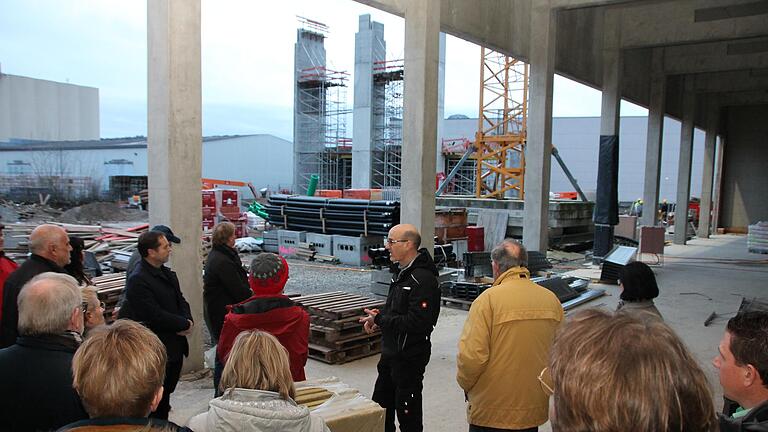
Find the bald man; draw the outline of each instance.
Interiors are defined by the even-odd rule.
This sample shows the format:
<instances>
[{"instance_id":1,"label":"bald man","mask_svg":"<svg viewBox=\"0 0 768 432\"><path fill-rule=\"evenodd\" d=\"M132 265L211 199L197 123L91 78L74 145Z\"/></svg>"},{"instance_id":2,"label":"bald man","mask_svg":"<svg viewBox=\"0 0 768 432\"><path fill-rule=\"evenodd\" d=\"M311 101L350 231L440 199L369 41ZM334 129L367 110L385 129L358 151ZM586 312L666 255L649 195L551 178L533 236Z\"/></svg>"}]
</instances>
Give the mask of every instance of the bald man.
<instances>
[{"instance_id":1,"label":"bald man","mask_svg":"<svg viewBox=\"0 0 768 432\"><path fill-rule=\"evenodd\" d=\"M4 348L14 344L18 335L18 315L17 298L24 284L39 274L47 272L65 273L64 266L69 264L71 248L68 236L64 229L57 225L45 224L37 227L33 230L29 238L29 247L31 255L20 267L9 276L4 285L3 292L2 311L0 329L0 348Z\"/></svg>"},{"instance_id":2,"label":"bald man","mask_svg":"<svg viewBox=\"0 0 768 432\"><path fill-rule=\"evenodd\" d=\"M377 367L378 375L372 399L386 409L385 432L395 432L395 414L403 432L423 431L422 418L422 385L424 373L431 354L431 343L430 336L437 322L440 308L440 293L437 280L438 273L430 253L424 248L419 249L421 238L415 226L408 224L400 224L392 228L389 232L385 247L390 253L390 260L398 265L391 282L386 304L383 310L364 310L368 315L360 320L369 333L380 328L382 333L382 354Z\"/></svg>"}]
</instances>

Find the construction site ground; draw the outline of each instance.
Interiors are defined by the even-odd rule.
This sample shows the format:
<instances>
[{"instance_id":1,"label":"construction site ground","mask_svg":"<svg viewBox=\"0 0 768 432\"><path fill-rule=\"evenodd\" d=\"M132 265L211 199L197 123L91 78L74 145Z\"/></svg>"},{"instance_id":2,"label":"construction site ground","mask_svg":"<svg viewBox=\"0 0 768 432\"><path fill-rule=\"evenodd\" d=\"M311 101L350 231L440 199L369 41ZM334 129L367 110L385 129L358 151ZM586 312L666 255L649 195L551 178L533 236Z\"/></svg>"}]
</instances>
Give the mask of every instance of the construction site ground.
<instances>
[{"instance_id":1,"label":"construction site ground","mask_svg":"<svg viewBox=\"0 0 768 432\"><path fill-rule=\"evenodd\" d=\"M737 311L742 297L768 297L765 290L768 277L768 256L747 253L746 236L736 235L718 235L708 239L693 239L685 246L671 245L666 248L663 266L654 267L661 291L656 303L666 322L680 335L699 361L710 381L716 408L722 407L722 395L716 372L711 363L728 319ZM424 381L424 424L427 431L466 431L464 394L455 382L457 343L468 312L443 307L433 338L432 356ZM332 290L336 289L365 294L370 273L291 261L293 271L287 289L301 292L322 286ZM213 393L211 374L187 375L172 396L171 420L183 425L191 416L206 410ZM335 376L370 397L375 379L378 355L341 365L329 365L310 359L305 367L308 378ZM584 308L597 307L613 310L617 305L619 291L617 286L592 284L606 289L608 295L569 311L568 316ZM704 323L713 311L719 316L706 328ZM576 259L568 263L571 268L583 267ZM550 431L551 427L547 424L539 430ZM592 274L599 275L599 271L592 270ZM579 270L588 275L590 270Z\"/></svg>"}]
</instances>

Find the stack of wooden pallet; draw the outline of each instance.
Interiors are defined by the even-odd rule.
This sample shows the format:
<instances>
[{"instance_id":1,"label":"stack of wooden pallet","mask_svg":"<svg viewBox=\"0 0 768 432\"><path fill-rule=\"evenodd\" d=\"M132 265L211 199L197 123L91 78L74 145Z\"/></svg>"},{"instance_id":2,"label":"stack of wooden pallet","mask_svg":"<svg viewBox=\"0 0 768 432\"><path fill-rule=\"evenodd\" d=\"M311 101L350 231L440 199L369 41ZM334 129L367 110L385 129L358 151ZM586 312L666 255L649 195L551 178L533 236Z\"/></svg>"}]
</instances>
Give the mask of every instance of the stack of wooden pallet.
<instances>
[{"instance_id":1,"label":"stack of wooden pallet","mask_svg":"<svg viewBox=\"0 0 768 432\"><path fill-rule=\"evenodd\" d=\"M93 283L97 290L99 300L105 303L105 318L107 322L112 322L112 314L125 287L126 279L125 273L118 273L116 274L110 274L98 277L92 279Z\"/></svg>"},{"instance_id":2,"label":"stack of wooden pallet","mask_svg":"<svg viewBox=\"0 0 768 432\"><path fill-rule=\"evenodd\" d=\"M308 295L294 298L295 302L303 307L310 315L309 357L331 364L340 364L379 353L381 349L381 336L379 331L370 334L365 333L362 325L358 321L364 314L363 309L383 308L385 301L338 291L327 293Z\"/></svg>"}]
</instances>

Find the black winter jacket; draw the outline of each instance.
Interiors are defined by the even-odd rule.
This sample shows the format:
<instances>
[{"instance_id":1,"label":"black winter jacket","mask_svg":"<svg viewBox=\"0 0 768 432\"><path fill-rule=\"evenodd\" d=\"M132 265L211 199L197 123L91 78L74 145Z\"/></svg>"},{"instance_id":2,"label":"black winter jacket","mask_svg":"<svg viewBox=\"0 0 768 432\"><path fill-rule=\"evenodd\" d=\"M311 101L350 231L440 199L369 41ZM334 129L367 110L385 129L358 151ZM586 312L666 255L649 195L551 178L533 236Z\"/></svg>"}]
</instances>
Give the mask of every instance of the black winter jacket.
<instances>
[{"instance_id":1,"label":"black winter jacket","mask_svg":"<svg viewBox=\"0 0 768 432\"><path fill-rule=\"evenodd\" d=\"M79 398L72 385L73 378L71 368L73 356L79 344L71 335L44 335L36 337L20 336L14 346L0 350L0 431L22 431L53 430L72 422L88 418Z\"/></svg>"},{"instance_id":2,"label":"black winter jacket","mask_svg":"<svg viewBox=\"0 0 768 432\"><path fill-rule=\"evenodd\" d=\"M42 273L48 272L65 273L65 270L53 262L39 255L32 254L25 262L8 277L4 285L3 291L2 314L2 323L0 329L0 348L6 348L16 343L18 318L17 298L23 286L34 277Z\"/></svg>"},{"instance_id":3,"label":"black winter jacket","mask_svg":"<svg viewBox=\"0 0 768 432\"><path fill-rule=\"evenodd\" d=\"M226 245L215 245L207 257L204 274L204 310L207 324L214 340L218 341L223 325L227 305L236 304L248 299L252 294L249 286L247 273L243 267L238 252Z\"/></svg>"},{"instance_id":4,"label":"black winter jacket","mask_svg":"<svg viewBox=\"0 0 768 432\"><path fill-rule=\"evenodd\" d=\"M382 359L393 358L404 359L431 353L430 335L436 325L440 309L440 292L437 279L438 272L432 259L426 249L422 248L410 266L394 272L385 307L376 317L374 321L382 330Z\"/></svg>"},{"instance_id":5,"label":"black winter jacket","mask_svg":"<svg viewBox=\"0 0 768 432\"><path fill-rule=\"evenodd\" d=\"M720 432L768 432L768 401L751 409L749 413L742 417L736 418L719 414Z\"/></svg>"},{"instance_id":6,"label":"black winter jacket","mask_svg":"<svg viewBox=\"0 0 768 432\"><path fill-rule=\"evenodd\" d=\"M156 268L143 259L137 268L129 276L126 282L126 300L119 312L119 317L135 320L142 323L156 334L165 346L168 356L168 361L182 361L183 357L188 355L189 349L186 337L176 334L189 328L188 320L192 321L190 308L181 291L176 273L164 266Z\"/></svg>"}]
</instances>

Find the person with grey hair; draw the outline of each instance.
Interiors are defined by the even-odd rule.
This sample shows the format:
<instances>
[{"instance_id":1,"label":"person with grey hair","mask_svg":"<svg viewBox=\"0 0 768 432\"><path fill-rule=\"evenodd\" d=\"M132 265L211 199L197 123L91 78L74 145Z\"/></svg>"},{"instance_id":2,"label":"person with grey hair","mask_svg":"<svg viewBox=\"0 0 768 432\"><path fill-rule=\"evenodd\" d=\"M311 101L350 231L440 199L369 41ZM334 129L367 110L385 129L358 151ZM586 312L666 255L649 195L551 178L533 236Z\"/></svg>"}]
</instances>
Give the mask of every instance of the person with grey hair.
<instances>
[{"instance_id":1,"label":"person with grey hair","mask_svg":"<svg viewBox=\"0 0 768 432\"><path fill-rule=\"evenodd\" d=\"M66 231L60 226L49 224L44 224L35 228L31 233L29 239L29 248L31 255L21 266L9 276L4 285L2 303L2 313L0 327L0 349L13 345L16 341L19 312L17 306L17 299L22 288L26 283L39 274L47 272L66 273L63 267L70 262L70 253L72 249Z\"/></svg>"},{"instance_id":2,"label":"person with grey hair","mask_svg":"<svg viewBox=\"0 0 768 432\"><path fill-rule=\"evenodd\" d=\"M65 425L88 417L74 388L71 368L73 357L82 340L80 336L83 330L83 311L80 291L75 279L68 275L52 272L48 272L38 275L25 284L18 296L18 307L19 315L18 326L19 336L14 345L0 350L0 410L3 430L23 431L54 430Z\"/></svg>"},{"instance_id":3,"label":"person with grey hair","mask_svg":"<svg viewBox=\"0 0 768 432\"><path fill-rule=\"evenodd\" d=\"M564 313L558 298L550 291L532 282L527 267L527 252L523 245L514 240L507 239L493 249L491 256L495 283L474 300L460 337L457 361L457 381L465 393L468 404L467 411L470 432L509 430L535 431L548 420L548 395L542 391L538 381L539 372L546 366L556 330L563 319Z\"/></svg>"}]
</instances>

